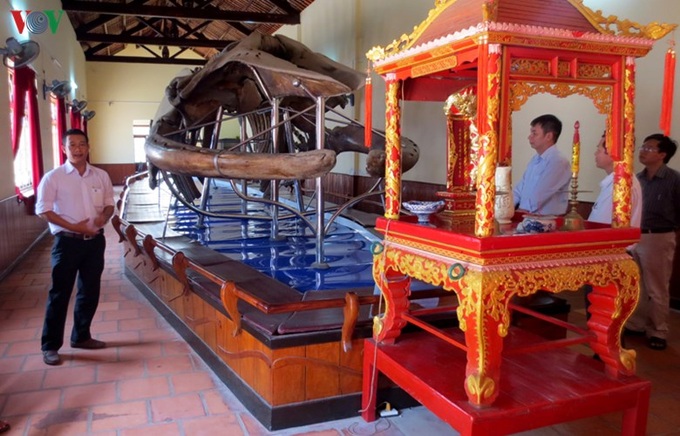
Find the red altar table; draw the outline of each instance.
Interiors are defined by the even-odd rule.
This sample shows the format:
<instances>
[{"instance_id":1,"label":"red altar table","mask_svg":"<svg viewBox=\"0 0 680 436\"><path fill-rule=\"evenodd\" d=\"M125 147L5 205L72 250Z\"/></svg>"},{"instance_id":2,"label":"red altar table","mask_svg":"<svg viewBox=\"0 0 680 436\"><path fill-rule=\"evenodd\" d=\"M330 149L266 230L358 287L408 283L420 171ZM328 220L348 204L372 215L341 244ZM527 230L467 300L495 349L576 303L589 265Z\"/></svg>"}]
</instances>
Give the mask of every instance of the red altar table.
<instances>
[{"instance_id":1,"label":"red altar table","mask_svg":"<svg viewBox=\"0 0 680 436\"><path fill-rule=\"evenodd\" d=\"M639 230L629 227L635 141L635 58L646 55L654 43L677 26L657 23L643 25L588 9L580 0L435 0L435 7L412 33L367 53L373 70L385 80L386 135L385 216L377 220L376 229L384 233L383 243L374 247L374 277L385 301L383 312L374 318L373 339L366 341L364 373L364 419L375 418L374 368L386 374L443 419L465 433L504 432L525 429L533 419L538 426L625 408L625 422L634 434L643 434L650 385L635 377L635 352L620 348L620 330L638 301L639 271L625 248L639 238ZM560 98L576 94L588 98L606 119L606 144L615 163L611 227L592 224L566 226L572 231L517 235L514 223L500 227L495 219L496 167L512 165L512 116L533 94L548 93ZM401 214L401 100L445 102L442 122L446 127L446 191L439 194L447 206L431 226L418 225ZM514 296L529 296L541 289L553 293L576 290L586 283L592 285L590 320L578 337L546 343L507 345ZM436 329L409 310L410 279L414 278L456 293L460 335ZM599 369L583 381L577 371L581 364L590 369L595 364L554 347L586 342L604 361ZM560 420L545 402L553 382L540 374L563 374L554 400L566 408ZM575 134L572 150L572 211L576 214L580 141ZM513 391L517 384L530 384L538 397L524 405ZM418 340L400 333L408 322L426 331ZM523 412L530 416L515 420Z\"/></svg>"},{"instance_id":2,"label":"red altar table","mask_svg":"<svg viewBox=\"0 0 680 436\"><path fill-rule=\"evenodd\" d=\"M369 422L375 420L376 397L377 377L365 377L378 369L440 418L464 435L481 435L485 436L509 434L578 419L619 411L623 411L622 434L632 436L645 435L651 383L634 376L611 379L602 372L602 363L587 356L561 349L540 353L514 354L503 358L504 375L499 386L500 393L496 402L490 407L478 408L469 403L463 387L464 353L452 351L449 344L427 333L404 335L396 345L378 344L372 338L365 341L362 417ZM516 328L510 332L507 342L512 342Z\"/></svg>"},{"instance_id":3,"label":"red altar table","mask_svg":"<svg viewBox=\"0 0 680 436\"><path fill-rule=\"evenodd\" d=\"M407 322L411 322L448 341L455 348L464 350L467 358L464 386L471 403L480 406L493 404L499 392L504 341L510 326L511 298L515 296L529 296L540 290L551 292L575 291L585 284L593 285L588 329L581 338L556 341L551 345L568 345L585 341L604 361L606 374L613 378L635 374L635 352L620 348L620 330L637 303L639 280L638 267L625 249L639 238L639 228L611 228L591 223L583 231L536 234L514 234L513 225L506 229L507 233L481 239L459 227L454 232L444 228L423 226L412 222L379 218L376 229L385 233L382 245L374 251L374 277L385 297L385 312L374 320L374 338L382 343L394 344ZM420 322L408 309L411 277L456 293L459 304L456 313L465 341L457 341Z\"/></svg>"}]
</instances>

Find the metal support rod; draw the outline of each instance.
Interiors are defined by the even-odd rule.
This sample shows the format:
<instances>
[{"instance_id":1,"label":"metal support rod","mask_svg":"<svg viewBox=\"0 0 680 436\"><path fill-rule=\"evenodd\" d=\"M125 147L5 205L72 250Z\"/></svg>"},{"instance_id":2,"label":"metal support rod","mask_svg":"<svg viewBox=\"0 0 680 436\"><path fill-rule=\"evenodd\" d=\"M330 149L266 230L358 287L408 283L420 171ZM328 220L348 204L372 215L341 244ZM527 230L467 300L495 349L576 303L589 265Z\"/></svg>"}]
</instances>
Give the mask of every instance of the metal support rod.
<instances>
[{"instance_id":1,"label":"metal support rod","mask_svg":"<svg viewBox=\"0 0 680 436\"><path fill-rule=\"evenodd\" d=\"M272 143L271 152L274 154L279 153L279 107L280 100L277 98L273 98L271 102L272 103L271 122L271 145ZM278 240L283 239L279 233L278 218L278 207L274 203L271 207L271 214L272 218L270 240ZM275 203L279 203L279 184L277 180L270 180L270 199Z\"/></svg>"},{"instance_id":2,"label":"metal support rod","mask_svg":"<svg viewBox=\"0 0 680 436\"><path fill-rule=\"evenodd\" d=\"M316 209L317 215L316 238L316 261L312 265L313 268L326 269L330 267L325 261L324 251L325 233L325 227L324 222L325 216L325 211L324 196L322 182L322 177L315 178L316 188L316 196L317 204ZM325 148L325 102L324 97L320 96L316 98L316 150L322 150Z\"/></svg>"},{"instance_id":3,"label":"metal support rod","mask_svg":"<svg viewBox=\"0 0 680 436\"><path fill-rule=\"evenodd\" d=\"M286 136L288 147L288 153L295 153L294 144L294 138L292 129L292 125L289 120L290 120L290 116L289 111L284 111L283 116ZM296 179L293 182L295 197L298 208L300 212L304 212L304 204L303 193L301 187L300 180Z\"/></svg>"},{"instance_id":4,"label":"metal support rod","mask_svg":"<svg viewBox=\"0 0 680 436\"><path fill-rule=\"evenodd\" d=\"M222 106L217 110L216 121L213 125L212 135L210 139L210 149L217 150L222 119L224 110ZM201 198L201 204L200 208L204 211L207 207L207 205L210 195L210 188L211 178L205 178L203 184ZM198 215L196 227L200 229L205 227L204 221L205 219L205 215Z\"/></svg>"},{"instance_id":5,"label":"metal support rod","mask_svg":"<svg viewBox=\"0 0 680 436\"><path fill-rule=\"evenodd\" d=\"M246 116L239 117L240 136L241 148L240 152L247 152L247 144L246 139L247 135L247 131ZM247 200L243 199L241 201L241 213L245 215L247 212L248 205ZM241 191L247 194L247 179L241 179Z\"/></svg>"}]
</instances>

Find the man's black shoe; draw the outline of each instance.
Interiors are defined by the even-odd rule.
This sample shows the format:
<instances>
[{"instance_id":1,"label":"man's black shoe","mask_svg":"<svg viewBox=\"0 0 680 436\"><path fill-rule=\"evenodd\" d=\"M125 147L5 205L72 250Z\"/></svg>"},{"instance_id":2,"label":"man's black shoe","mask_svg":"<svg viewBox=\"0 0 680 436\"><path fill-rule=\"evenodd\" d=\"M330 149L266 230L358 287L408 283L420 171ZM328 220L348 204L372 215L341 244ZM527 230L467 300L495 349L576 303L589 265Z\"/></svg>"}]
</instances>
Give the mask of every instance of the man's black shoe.
<instances>
[{"instance_id":1,"label":"man's black shoe","mask_svg":"<svg viewBox=\"0 0 680 436\"><path fill-rule=\"evenodd\" d=\"M624 327L623 331L623 335L628 336L645 336L646 332L644 331L638 331L629 329Z\"/></svg>"},{"instance_id":2,"label":"man's black shoe","mask_svg":"<svg viewBox=\"0 0 680 436\"><path fill-rule=\"evenodd\" d=\"M73 348L88 349L92 350L97 349L102 349L106 347L106 343L92 338L81 342L71 342L71 347Z\"/></svg>"},{"instance_id":3,"label":"man's black shoe","mask_svg":"<svg viewBox=\"0 0 680 436\"><path fill-rule=\"evenodd\" d=\"M43 359L44 363L48 365L52 365L52 366L61 364L61 359L57 351L55 350L46 350L44 351L43 352Z\"/></svg>"}]
</instances>

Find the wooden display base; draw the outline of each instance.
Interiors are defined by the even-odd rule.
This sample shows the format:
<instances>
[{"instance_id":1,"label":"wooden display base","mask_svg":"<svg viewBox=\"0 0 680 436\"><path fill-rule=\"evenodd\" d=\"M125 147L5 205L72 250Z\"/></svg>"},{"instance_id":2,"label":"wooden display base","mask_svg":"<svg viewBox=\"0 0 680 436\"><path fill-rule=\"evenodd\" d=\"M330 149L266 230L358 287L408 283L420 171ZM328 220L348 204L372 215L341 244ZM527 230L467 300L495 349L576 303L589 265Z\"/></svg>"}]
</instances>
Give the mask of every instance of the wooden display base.
<instances>
[{"instance_id":1,"label":"wooden display base","mask_svg":"<svg viewBox=\"0 0 680 436\"><path fill-rule=\"evenodd\" d=\"M513 433L623 410L622 435L645 435L651 383L633 375L614 380L605 375L602 363L588 356L563 348L531 353L512 353L512 346L525 345L538 339L534 336L513 328L506 337L499 396L492 406L476 407L470 404L464 388L466 353L428 333L422 332L401 335L393 345L380 344L376 347L374 339L366 339L364 348L362 416L367 422L376 420L378 372L385 375L444 421L464 435L497 435Z\"/></svg>"}]
</instances>

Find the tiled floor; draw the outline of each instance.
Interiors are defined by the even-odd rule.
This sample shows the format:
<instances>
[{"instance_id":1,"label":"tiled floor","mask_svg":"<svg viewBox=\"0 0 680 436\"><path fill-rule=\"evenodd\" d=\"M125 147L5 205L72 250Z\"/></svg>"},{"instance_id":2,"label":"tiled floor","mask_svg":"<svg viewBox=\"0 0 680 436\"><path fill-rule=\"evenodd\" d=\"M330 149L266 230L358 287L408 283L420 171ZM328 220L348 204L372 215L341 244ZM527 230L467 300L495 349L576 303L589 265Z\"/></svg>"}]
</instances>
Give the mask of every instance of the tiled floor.
<instances>
[{"instance_id":1,"label":"tiled floor","mask_svg":"<svg viewBox=\"0 0 680 436\"><path fill-rule=\"evenodd\" d=\"M49 252L51 238L45 238L14 271L0 283L0 417L12 425L9 435L198 435L260 435L269 434L244 408L128 281L122 273L122 249L110 227L107 231L107 266L103 278L102 298L93 327L94 337L108 342L108 348L96 351L76 350L66 346L60 351L65 363L56 367L46 366L42 361L39 341L46 295L50 279ZM630 339L628 345L638 351L638 373L653 382L648 428L649 435L680 435L680 314L673 312L671 328L675 335L664 352L648 350L641 340ZM423 408L419 407L402 411L400 416L365 424L359 417L274 432L278 435L443 435L456 433ZM569 423L526 433L533 435L611 435L620 433L620 413ZM583 323L582 294L567 294L572 305L571 322Z\"/></svg>"}]
</instances>

